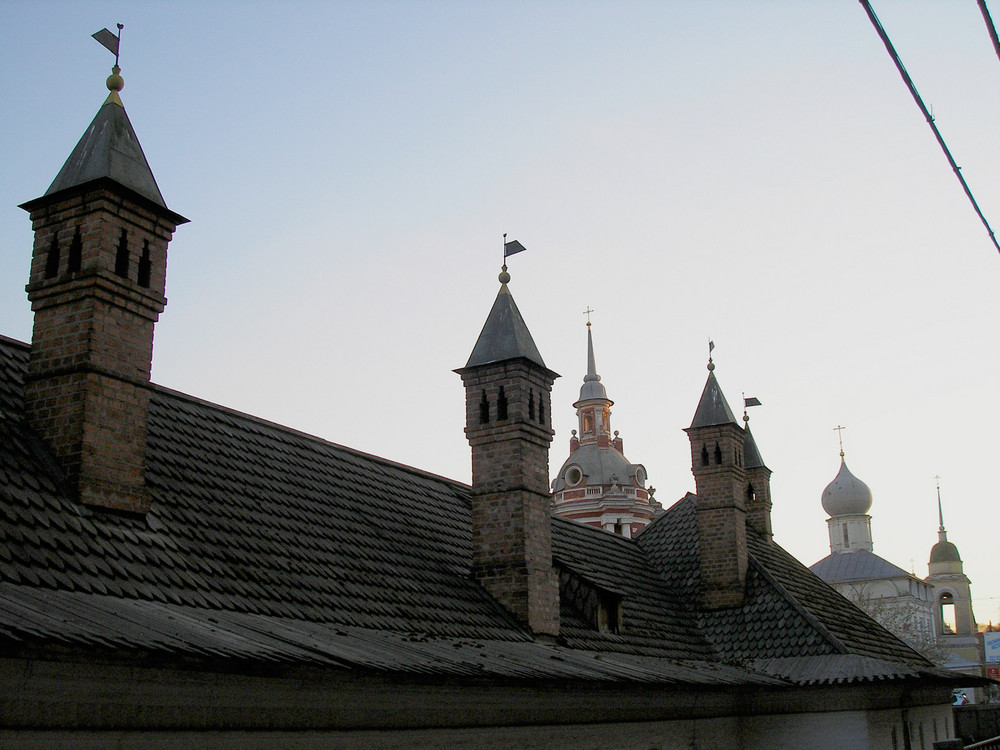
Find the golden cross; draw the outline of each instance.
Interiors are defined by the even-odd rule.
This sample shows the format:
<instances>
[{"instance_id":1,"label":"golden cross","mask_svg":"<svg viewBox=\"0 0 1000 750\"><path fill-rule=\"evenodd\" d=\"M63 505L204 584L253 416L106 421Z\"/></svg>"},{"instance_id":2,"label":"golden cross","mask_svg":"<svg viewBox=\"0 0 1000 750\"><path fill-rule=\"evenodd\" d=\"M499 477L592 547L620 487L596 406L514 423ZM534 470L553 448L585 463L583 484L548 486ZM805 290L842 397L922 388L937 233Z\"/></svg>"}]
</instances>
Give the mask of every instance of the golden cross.
<instances>
[{"instance_id":1,"label":"golden cross","mask_svg":"<svg viewBox=\"0 0 1000 750\"><path fill-rule=\"evenodd\" d=\"M844 456L842 435L842 431L847 427L839 425L833 429L839 433L838 437L840 446L840 454L842 458Z\"/></svg>"}]
</instances>

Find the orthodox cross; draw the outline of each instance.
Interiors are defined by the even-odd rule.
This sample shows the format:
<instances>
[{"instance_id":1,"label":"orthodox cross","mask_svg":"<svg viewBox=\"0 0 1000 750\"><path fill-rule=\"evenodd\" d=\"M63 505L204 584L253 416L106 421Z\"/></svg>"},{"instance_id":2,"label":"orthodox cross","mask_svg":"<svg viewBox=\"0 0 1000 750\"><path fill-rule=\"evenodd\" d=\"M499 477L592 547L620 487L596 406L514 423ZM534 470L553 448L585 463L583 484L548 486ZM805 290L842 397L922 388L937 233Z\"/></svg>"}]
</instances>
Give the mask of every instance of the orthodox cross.
<instances>
[{"instance_id":1,"label":"orthodox cross","mask_svg":"<svg viewBox=\"0 0 1000 750\"><path fill-rule=\"evenodd\" d=\"M840 455L843 459L844 455L842 436L842 431L847 427L839 425L833 430L838 431L838 436L840 447Z\"/></svg>"}]
</instances>

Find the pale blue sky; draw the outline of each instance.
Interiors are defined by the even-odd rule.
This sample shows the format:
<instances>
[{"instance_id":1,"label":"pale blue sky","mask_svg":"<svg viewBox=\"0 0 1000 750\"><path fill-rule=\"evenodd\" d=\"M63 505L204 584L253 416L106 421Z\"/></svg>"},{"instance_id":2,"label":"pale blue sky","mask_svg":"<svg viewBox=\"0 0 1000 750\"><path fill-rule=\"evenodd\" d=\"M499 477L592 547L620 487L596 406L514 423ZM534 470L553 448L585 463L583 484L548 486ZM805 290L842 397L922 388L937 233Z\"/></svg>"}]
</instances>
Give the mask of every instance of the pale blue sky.
<instances>
[{"instance_id":1,"label":"pale blue sky","mask_svg":"<svg viewBox=\"0 0 1000 750\"><path fill-rule=\"evenodd\" d=\"M27 341L32 318L24 295L31 236L26 214L15 206L44 192L102 102L112 58L89 34L122 21L123 100L169 207L191 219L170 244L166 309L156 330L155 382L405 463L468 481L461 380L450 371L464 364L496 293L503 231L529 249L511 260L512 291L548 366L562 374L554 392L552 470L564 461L585 363L584 308L592 306L597 361L629 459L644 464L664 505L693 489L685 434L704 382L707 339L714 337L718 378L735 410L744 391L765 403L752 414L754 433L773 476L775 538L808 565L829 553L820 493L838 471L836 424L844 424L849 467L872 488L875 552L923 577L938 525L933 475L941 474L947 528L967 564L979 621L1000 620L1000 575L997 571L998 345L1000 261L858 2L418 2L240 3L0 2L3 179L0 183L0 333ZM876 9L993 226L1000 225L1000 68L975 0L873 0Z\"/></svg>"}]
</instances>

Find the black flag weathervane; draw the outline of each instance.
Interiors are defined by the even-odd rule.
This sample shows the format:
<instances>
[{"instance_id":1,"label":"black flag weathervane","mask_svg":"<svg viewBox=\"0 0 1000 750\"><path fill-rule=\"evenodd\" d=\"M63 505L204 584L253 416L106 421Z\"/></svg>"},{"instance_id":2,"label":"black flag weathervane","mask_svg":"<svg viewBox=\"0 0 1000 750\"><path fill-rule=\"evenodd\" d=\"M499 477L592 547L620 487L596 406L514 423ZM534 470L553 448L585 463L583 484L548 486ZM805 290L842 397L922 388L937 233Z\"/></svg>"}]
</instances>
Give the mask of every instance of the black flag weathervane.
<instances>
[{"instance_id":1,"label":"black flag weathervane","mask_svg":"<svg viewBox=\"0 0 1000 750\"><path fill-rule=\"evenodd\" d=\"M124 25L118 22L117 27L119 33L116 35L105 27L91 36L116 56L115 65L118 66L119 58L120 35Z\"/></svg>"}]
</instances>

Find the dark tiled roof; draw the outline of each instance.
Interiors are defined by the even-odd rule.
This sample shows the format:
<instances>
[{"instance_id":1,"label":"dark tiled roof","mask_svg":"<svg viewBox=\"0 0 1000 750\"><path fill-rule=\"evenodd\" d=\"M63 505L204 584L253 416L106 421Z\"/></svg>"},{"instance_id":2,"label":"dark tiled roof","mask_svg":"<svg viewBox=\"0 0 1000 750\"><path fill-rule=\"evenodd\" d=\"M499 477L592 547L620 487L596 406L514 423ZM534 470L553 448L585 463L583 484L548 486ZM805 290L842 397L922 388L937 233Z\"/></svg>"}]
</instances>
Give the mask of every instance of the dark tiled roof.
<instances>
[{"instance_id":1,"label":"dark tiled roof","mask_svg":"<svg viewBox=\"0 0 1000 750\"><path fill-rule=\"evenodd\" d=\"M768 660L850 654L878 661L899 662L914 670L926 669L930 665L898 639L873 622L845 598L818 578L778 545L766 542L748 527L747 532L749 555L746 596L743 606L734 609L698 613L700 627L724 659L731 662L762 664ZM699 578L696 496L688 495L647 527L637 538L639 545L668 582L680 595L694 601L697 597Z\"/></svg>"},{"instance_id":2,"label":"dark tiled roof","mask_svg":"<svg viewBox=\"0 0 1000 750\"><path fill-rule=\"evenodd\" d=\"M533 639L472 579L469 487L158 387L151 390L146 477L153 504L145 517L90 512L67 497L56 462L24 423L21 387L29 347L0 337L0 643L6 649L54 645L152 653L257 664L277 663L475 678L600 680L695 685L769 685L878 676L886 680L923 670L925 662L778 547L748 532L750 556L746 605L735 610L697 613L698 543L694 496L687 496L631 541L558 517L552 523L554 565L580 590L598 592L622 603L619 633L600 633L570 597L562 597L559 642Z\"/></svg>"},{"instance_id":3,"label":"dark tiled roof","mask_svg":"<svg viewBox=\"0 0 1000 750\"><path fill-rule=\"evenodd\" d=\"M879 580L893 578L913 578L911 574L866 549L859 549L852 552L840 552L831 554L810 566L810 570L825 581L832 584L847 582Z\"/></svg>"},{"instance_id":4,"label":"dark tiled roof","mask_svg":"<svg viewBox=\"0 0 1000 750\"><path fill-rule=\"evenodd\" d=\"M20 386L29 353L26 346L5 338L0 349L0 642L31 644L51 642L257 662L284 662L422 673L681 682L700 684L773 684L773 679L718 664L713 650L635 543L561 518L552 521L556 565L594 586L622 596L622 626L618 634L600 634L569 602L563 605L561 646L534 641L471 577L471 523L468 487L155 386L151 397L146 476L153 503L145 518L92 512L67 499L56 463L23 422Z\"/></svg>"}]
</instances>

